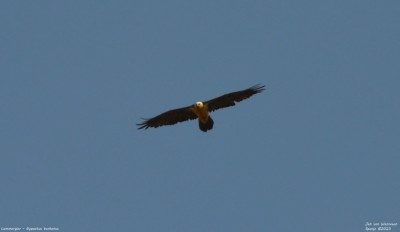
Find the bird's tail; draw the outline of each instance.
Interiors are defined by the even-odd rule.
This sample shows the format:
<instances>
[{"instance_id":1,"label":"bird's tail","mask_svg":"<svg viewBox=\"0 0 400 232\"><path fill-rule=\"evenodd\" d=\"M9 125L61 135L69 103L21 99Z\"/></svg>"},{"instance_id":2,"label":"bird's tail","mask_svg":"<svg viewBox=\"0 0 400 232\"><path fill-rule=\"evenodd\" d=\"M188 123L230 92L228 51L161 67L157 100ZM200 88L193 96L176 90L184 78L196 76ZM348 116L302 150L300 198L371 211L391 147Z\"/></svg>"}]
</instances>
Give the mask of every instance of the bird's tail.
<instances>
[{"instance_id":1,"label":"bird's tail","mask_svg":"<svg viewBox=\"0 0 400 232\"><path fill-rule=\"evenodd\" d=\"M204 132L208 131L206 130L211 130L213 127L214 122L213 121L211 117L209 116L206 122L204 123L202 123L199 119L199 126L200 130L202 130Z\"/></svg>"}]
</instances>

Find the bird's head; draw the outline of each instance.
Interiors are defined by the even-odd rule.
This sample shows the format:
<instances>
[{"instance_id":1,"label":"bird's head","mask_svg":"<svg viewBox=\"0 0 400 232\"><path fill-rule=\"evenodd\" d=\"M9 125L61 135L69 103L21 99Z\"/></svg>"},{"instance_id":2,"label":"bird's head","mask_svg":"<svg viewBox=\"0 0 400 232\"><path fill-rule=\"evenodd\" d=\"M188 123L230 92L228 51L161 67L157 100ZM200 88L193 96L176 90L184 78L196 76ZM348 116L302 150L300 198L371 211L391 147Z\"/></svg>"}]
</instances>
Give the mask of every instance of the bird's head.
<instances>
[{"instance_id":1,"label":"bird's head","mask_svg":"<svg viewBox=\"0 0 400 232\"><path fill-rule=\"evenodd\" d=\"M203 102L196 102L194 105L194 107L199 109L203 108L204 105Z\"/></svg>"}]
</instances>

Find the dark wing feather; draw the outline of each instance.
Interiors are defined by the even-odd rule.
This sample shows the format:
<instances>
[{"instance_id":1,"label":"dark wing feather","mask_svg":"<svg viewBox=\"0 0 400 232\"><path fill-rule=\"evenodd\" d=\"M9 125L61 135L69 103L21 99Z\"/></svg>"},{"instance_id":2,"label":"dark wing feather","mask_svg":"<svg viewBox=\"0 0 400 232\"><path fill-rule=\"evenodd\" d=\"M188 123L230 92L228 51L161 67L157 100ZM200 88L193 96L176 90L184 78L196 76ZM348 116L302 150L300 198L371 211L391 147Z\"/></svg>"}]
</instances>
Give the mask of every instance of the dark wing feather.
<instances>
[{"instance_id":1,"label":"dark wing feather","mask_svg":"<svg viewBox=\"0 0 400 232\"><path fill-rule=\"evenodd\" d=\"M140 127L137 129L146 129L150 127L152 127L156 128L160 126L169 125L171 125L188 120L196 119L197 117L195 113L190 109L192 107L188 106L190 107L185 107L177 109L170 110L150 119L144 119L145 121L139 124L136 125Z\"/></svg>"},{"instance_id":2,"label":"dark wing feather","mask_svg":"<svg viewBox=\"0 0 400 232\"><path fill-rule=\"evenodd\" d=\"M235 105L235 102L239 102L243 100L248 98L253 95L263 91L264 89L265 91L265 86L263 85L256 85L245 90L229 93L221 96L207 101L205 103L208 107L208 111L214 111L218 109L233 106Z\"/></svg>"}]
</instances>

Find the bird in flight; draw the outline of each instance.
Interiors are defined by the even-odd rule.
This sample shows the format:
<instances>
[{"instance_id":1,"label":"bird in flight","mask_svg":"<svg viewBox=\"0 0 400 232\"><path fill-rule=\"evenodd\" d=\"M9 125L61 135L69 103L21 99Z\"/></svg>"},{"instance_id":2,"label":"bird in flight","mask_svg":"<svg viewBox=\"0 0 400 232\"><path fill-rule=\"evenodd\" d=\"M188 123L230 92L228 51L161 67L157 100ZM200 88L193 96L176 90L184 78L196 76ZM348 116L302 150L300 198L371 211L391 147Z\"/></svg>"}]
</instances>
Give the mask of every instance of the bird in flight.
<instances>
[{"instance_id":1,"label":"bird in flight","mask_svg":"<svg viewBox=\"0 0 400 232\"><path fill-rule=\"evenodd\" d=\"M204 132L212 129L214 122L210 116L209 113L221 108L229 107L235 105L235 102L239 102L265 90L265 85L256 85L254 86L240 91L232 92L210 100L202 102L203 101L199 101L192 105L186 107L175 109L170 110L152 118L146 119L141 123L137 124L138 129L146 129L150 127L154 127L155 128L166 125L172 125L181 122L198 118L199 128Z\"/></svg>"}]
</instances>

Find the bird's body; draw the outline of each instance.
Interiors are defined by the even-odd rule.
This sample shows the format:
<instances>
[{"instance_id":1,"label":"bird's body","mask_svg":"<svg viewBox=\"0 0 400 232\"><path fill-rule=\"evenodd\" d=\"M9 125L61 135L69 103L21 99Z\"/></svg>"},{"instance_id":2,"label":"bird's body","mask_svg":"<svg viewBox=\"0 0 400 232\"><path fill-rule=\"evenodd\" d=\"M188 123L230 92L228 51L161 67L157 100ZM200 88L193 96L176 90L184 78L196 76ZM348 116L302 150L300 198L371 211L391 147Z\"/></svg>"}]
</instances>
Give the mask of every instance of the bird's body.
<instances>
[{"instance_id":1,"label":"bird's body","mask_svg":"<svg viewBox=\"0 0 400 232\"><path fill-rule=\"evenodd\" d=\"M200 121L204 123L206 122L209 116L208 108L206 104L205 106L203 102L196 102L190 109L195 113Z\"/></svg>"},{"instance_id":2,"label":"bird's body","mask_svg":"<svg viewBox=\"0 0 400 232\"><path fill-rule=\"evenodd\" d=\"M215 110L235 105L235 102L239 102L250 97L255 94L263 91L265 86L256 85L250 88L240 91L229 93L213 99L203 102L199 101L194 104L190 106L177 109L170 110L150 119L145 119L145 121L136 125L141 126L137 129L146 129L150 127L156 128L160 126L167 125L172 125L182 121L191 120L198 118L199 122L199 128L205 132L213 128L214 122L208 113Z\"/></svg>"},{"instance_id":3,"label":"bird's body","mask_svg":"<svg viewBox=\"0 0 400 232\"><path fill-rule=\"evenodd\" d=\"M212 119L209 115L208 108L207 104L205 104L202 102L197 102L189 109L191 110L195 113L198 118L199 122L199 127L202 131L206 132L208 130L212 129L214 123Z\"/></svg>"}]
</instances>

